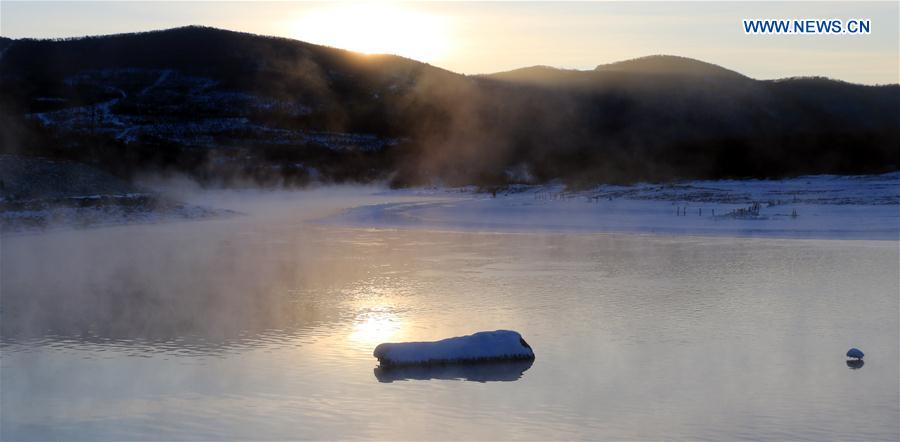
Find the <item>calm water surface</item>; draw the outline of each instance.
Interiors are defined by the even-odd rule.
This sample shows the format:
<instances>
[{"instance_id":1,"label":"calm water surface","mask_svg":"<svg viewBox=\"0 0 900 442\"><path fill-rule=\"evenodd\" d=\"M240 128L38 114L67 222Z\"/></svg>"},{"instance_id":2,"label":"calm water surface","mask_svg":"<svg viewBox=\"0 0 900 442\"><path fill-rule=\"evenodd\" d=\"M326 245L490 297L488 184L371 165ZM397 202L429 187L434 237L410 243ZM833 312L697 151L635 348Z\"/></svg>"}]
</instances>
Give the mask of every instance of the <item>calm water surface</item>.
<instances>
[{"instance_id":1,"label":"calm water surface","mask_svg":"<svg viewBox=\"0 0 900 442\"><path fill-rule=\"evenodd\" d=\"M890 241L775 240L624 235L467 233L354 229L307 224L284 217L266 223L250 216L226 220L50 233L2 238L2 370L0 374L0 436L4 439L328 439L339 438L416 439L836 439L897 440L900 435L900 375L898 347L898 242ZM378 371L371 350L382 341L427 340L500 328L520 330L538 354L533 364L391 372ZM867 353L864 367L850 370L843 355L853 345Z\"/></svg>"}]
</instances>

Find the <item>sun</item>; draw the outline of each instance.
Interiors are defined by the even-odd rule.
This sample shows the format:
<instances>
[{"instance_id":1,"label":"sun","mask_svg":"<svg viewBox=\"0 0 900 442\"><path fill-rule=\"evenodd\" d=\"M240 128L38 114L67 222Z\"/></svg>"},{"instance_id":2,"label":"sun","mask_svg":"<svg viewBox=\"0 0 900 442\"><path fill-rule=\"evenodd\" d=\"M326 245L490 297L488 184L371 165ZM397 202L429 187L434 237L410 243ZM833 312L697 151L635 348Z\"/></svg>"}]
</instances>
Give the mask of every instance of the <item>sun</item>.
<instances>
[{"instance_id":1,"label":"sun","mask_svg":"<svg viewBox=\"0 0 900 442\"><path fill-rule=\"evenodd\" d=\"M311 10L298 19L293 26L293 35L299 40L370 54L392 54L427 62L436 62L446 55L450 47L449 26L445 18L403 7L390 3L362 3L356 4L340 3L324 9Z\"/></svg>"}]
</instances>

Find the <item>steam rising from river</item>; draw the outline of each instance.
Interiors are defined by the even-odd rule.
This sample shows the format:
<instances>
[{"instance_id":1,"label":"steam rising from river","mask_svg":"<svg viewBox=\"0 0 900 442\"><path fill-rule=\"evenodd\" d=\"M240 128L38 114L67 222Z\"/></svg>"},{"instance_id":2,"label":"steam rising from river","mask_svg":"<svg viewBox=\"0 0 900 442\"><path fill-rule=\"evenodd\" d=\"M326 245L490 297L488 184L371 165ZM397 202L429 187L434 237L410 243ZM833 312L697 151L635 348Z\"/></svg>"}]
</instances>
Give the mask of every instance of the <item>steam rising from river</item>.
<instances>
[{"instance_id":1,"label":"steam rising from river","mask_svg":"<svg viewBox=\"0 0 900 442\"><path fill-rule=\"evenodd\" d=\"M341 243L316 241L317 228L304 225L306 221L332 214L341 209L371 199L374 188L327 188L303 192L257 191L205 191L179 184L166 192L199 204L239 211L243 215L213 220L87 229L70 229L2 238L3 340L55 335L80 336L86 339L131 339L161 341L187 336L224 341L237 338L242 333L305 326L328 320L338 313L305 301L304 290L327 290L332 281L354 279L353 268L330 263L329 258L344 251Z\"/></svg>"}]
</instances>

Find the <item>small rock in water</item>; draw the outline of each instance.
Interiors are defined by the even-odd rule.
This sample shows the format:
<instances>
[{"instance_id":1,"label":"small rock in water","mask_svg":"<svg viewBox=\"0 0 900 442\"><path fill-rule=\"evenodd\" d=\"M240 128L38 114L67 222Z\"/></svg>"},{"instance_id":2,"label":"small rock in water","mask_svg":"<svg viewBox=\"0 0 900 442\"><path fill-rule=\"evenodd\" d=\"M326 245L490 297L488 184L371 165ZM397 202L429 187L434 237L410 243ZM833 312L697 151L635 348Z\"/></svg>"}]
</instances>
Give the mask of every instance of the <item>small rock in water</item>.
<instances>
[{"instance_id":1,"label":"small rock in water","mask_svg":"<svg viewBox=\"0 0 900 442\"><path fill-rule=\"evenodd\" d=\"M858 359L862 359L864 356L864 354L860 349L856 348L852 348L847 352L846 356L852 358Z\"/></svg>"}]
</instances>

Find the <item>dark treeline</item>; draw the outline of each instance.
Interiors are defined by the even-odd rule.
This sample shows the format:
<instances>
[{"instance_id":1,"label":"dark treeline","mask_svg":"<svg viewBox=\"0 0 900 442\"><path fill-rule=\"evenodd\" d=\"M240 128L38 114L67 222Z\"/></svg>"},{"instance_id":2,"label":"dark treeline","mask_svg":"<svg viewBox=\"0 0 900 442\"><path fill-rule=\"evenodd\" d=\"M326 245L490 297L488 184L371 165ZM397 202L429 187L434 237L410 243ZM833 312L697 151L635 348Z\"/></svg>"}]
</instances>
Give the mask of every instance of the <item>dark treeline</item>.
<instances>
[{"instance_id":1,"label":"dark treeline","mask_svg":"<svg viewBox=\"0 0 900 442\"><path fill-rule=\"evenodd\" d=\"M767 177L823 173L881 173L900 167L900 85L864 86L816 77L761 82L714 65L680 57L654 56L600 66L589 72L537 67L484 76L465 76L397 56L368 56L292 40L197 27L161 31L52 41L21 39L0 41L2 151L9 153L55 157L95 164L125 178L142 173L179 171L209 182L249 179L257 183L301 185L313 180L339 182L387 179L400 186L430 183L495 185L561 179L576 187L604 182L657 181L686 178Z\"/></svg>"}]
</instances>

